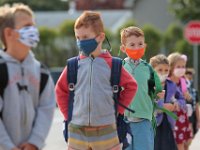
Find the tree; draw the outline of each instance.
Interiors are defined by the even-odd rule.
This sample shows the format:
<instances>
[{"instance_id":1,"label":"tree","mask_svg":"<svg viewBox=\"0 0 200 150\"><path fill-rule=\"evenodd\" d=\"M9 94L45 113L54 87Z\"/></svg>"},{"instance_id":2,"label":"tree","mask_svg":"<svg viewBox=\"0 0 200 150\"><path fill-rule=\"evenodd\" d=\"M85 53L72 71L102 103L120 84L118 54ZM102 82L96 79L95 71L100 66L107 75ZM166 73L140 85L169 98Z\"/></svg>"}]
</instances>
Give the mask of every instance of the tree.
<instances>
[{"instance_id":1,"label":"tree","mask_svg":"<svg viewBox=\"0 0 200 150\"><path fill-rule=\"evenodd\" d=\"M199 19L200 13L200 1L198 0L170 0L170 9L175 15L178 19L182 21L183 24L184 22L184 24L190 21L191 20L195 20Z\"/></svg>"},{"instance_id":2,"label":"tree","mask_svg":"<svg viewBox=\"0 0 200 150\"><path fill-rule=\"evenodd\" d=\"M55 40L57 36L57 32L55 30L43 27L42 26L39 30L40 34L40 41L38 46L34 50L36 57L40 60L46 65L49 67L58 65L57 61L58 62L56 57L53 56L57 56L59 54L55 44Z\"/></svg>"},{"instance_id":3,"label":"tree","mask_svg":"<svg viewBox=\"0 0 200 150\"><path fill-rule=\"evenodd\" d=\"M145 37L145 41L147 44L147 46L145 54L145 59L148 60L153 56L158 54L160 51L161 47L161 43L162 37L161 33L152 26L150 25L145 25L143 28L144 33Z\"/></svg>"},{"instance_id":4,"label":"tree","mask_svg":"<svg viewBox=\"0 0 200 150\"><path fill-rule=\"evenodd\" d=\"M19 3L23 3L29 5L34 11L37 10L42 11L57 10L69 10L67 9L69 8L68 1L67 2L60 0L48 0L50 1L44 0L0 0L0 5L8 4Z\"/></svg>"},{"instance_id":5,"label":"tree","mask_svg":"<svg viewBox=\"0 0 200 150\"><path fill-rule=\"evenodd\" d=\"M167 29L165 33L164 32L163 42L164 46L167 51L167 53L170 53L176 51L175 46L177 41L182 40L183 38L183 30L181 26L176 24L171 24Z\"/></svg>"},{"instance_id":6,"label":"tree","mask_svg":"<svg viewBox=\"0 0 200 150\"><path fill-rule=\"evenodd\" d=\"M59 31L59 36L57 45L59 45L60 49L66 53L64 55L65 57L64 61L65 60L68 58L78 55L78 50L76 44L76 40L74 30L74 25L75 21L73 20L68 20L64 21L60 26L59 29L58 33Z\"/></svg>"}]
</instances>

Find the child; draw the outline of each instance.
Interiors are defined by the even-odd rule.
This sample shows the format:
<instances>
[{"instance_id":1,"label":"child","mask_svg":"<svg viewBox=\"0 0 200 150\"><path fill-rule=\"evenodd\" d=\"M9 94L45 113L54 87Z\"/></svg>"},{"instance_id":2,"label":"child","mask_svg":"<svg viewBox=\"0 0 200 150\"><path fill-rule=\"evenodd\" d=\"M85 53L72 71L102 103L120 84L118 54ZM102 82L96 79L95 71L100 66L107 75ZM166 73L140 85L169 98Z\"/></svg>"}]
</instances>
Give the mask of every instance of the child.
<instances>
[{"instance_id":1,"label":"child","mask_svg":"<svg viewBox=\"0 0 200 150\"><path fill-rule=\"evenodd\" d=\"M193 77L195 74L195 73L194 69L190 68L187 68L186 71L185 75L186 79L186 81L188 89L189 92L192 97L192 101L190 102L186 102L191 105L192 105L192 113L190 117L189 116L190 126L192 126L193 136L194 138L194 136L197 132L200 127L200 119L199 106L198 102L199 102L198 96L198 92L197 91L193 86Z\"/></svg>"},{"instance_id":2,"label":"child","mask_svg":"<svg viewBox=\"0 0 200 150\"><path fill-rule=\"evenodd\" d=\"M134 136L133 141L134 145L130 145L128 149L141 150L153 150L154 144L154 133L151 121L152 121L154 108L152 98L149 94L149 90L152 89L154 90L154 86L155 84L155 89L162 93L159 93L161 98L164 97L164 92L161 92L162 90L161 84L159 78L153 70L151 66L141 59L140 58L144 55L146 46L143 31L137 27L132 26L121 30L121 48L120 46L121 51L127 54L129 56L125 60L124 66L127 71L132 74L136 80L138 84L138 90L134 99L134 102L130 104L129 108L135 110L135 114L127 111L125 114L130 122L131 129ZM147 84L151 82L149 81L153 82L151 84Z\"/></svg>"},{"instance_id":3,"label":"child","mask_svg":"<svg viewBox=\"0 0 200 150\"><path fill-rule=\"evenodd\" d=\"M0 65L5 64L7 69L7 77L5 73L4 80L0 80L0 85L8 76L8 82L3 92L0 93L0 111L1 115L0 120L0 150L40 150L44 145L45 140L49 131L53 116L55 104L54 84L49 73L44 67L42 70L40 62L36 60L31 50L32 48L36 47L39 40L39 34L34 22L32 10L27 5L21 4L16 4L11 7L7 6L7 5L0 7L0 29L1 41L5 49L0 51ZM40 77L44 72L46 76L46 83L41 93L41 90L41 82ZM4 75L3 69L0 69L0 76Z\"/></svg>"},{"instance_id":4,"label":"child","mask_svg":"<svg viewBox=\"0 0 200 150\"><path fill-rule=\"evenodd\" d=\"M170 66L170 71L169 76L172 81L177 84L178 87L183 94L185 99L185 100L190 101L191 99L191 97L188 91L187 90L185 78L183 77L185 74L186 69L185 68L187 59L185 55L182 55L178 53L173 53L168 56L168 58ZM178 150L188 150L188 147L192 137L191 127L190 129L189 125L189 121L187 115L186 107L182 109L181 109L177 112L178 118L178 119L176 122L175 128L175 132L174 132Z\"/></svg>"},{"instance_id":5,"label":"child","mask_svg":"<svg viewBox=\"0 0 200 150\"><path fill-rule=\"evenodd\" d=\"M74 26L75 36L77 40L77 45L81 53L79 57L78 68L77 82L75 86L75 93L73 107L72 119L68 127L69 134L68 135L68 149L72 150L75 149L88 150L86 149L111 150L119 150L120 146L117 134L116 127L116 120L112 88L110 82L111 67L112 61L112 57L107 50L102 50L102 44L105 38L105 34L102 21L99 13L91 11L84 11L81 15L76 21ZM59 107L66 121L68 118L68 114L67 112L69 100L68 95L69 93L67 77L67 68L65 68L60 77L56 85L56 89L57 101ZM136 92L137 88L136 82L131 76L122 66L120 85L125 89L120 92L119 101L126 106L128 106ZM118 113L123 114L124 112L124 107L118 107Z\"/></svg>"},{"instance_id":6,"label":"child","mask_svg":"<svg viewBox=\"0 0 200 150\"><path fill-rule=\"evenodd\" d=\"M163 99L159 99L157 103L158 103L158 106L163 107L171 112L179 110L179 106L184 106L185 102L185 101L182 95L175 84L171 81L167 79L169 72L169 63L167 59L168 58L163 55L156 55L150 59L150 63L158 75L162 84L162 86L165 91L165 98ZM158 111L158 113L156 117L157 121L157 126L155 140L155 145L154 150L177 150L177 148L175 140L173 133L175 122L175 120L166 114Z\"/></svg>"}]
</instances>

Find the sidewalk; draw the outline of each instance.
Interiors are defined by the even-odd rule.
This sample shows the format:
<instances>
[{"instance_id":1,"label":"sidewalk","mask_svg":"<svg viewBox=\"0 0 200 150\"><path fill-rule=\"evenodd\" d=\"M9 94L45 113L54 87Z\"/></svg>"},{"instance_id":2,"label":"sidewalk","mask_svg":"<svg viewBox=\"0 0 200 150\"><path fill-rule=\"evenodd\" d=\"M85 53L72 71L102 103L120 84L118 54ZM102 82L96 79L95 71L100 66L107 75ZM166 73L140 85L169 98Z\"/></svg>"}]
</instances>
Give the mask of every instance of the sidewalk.
<instances>
[{"instance_id":1,"label":"sidewalk","mask_svg":"<svg viewBox=\"0 0 200 150\"><path fill-rule=\"evenodd\" d=\"M200 150L200 131L199 131L192 142L192 143L189 150Z\"/></svg>"}]
</instances>

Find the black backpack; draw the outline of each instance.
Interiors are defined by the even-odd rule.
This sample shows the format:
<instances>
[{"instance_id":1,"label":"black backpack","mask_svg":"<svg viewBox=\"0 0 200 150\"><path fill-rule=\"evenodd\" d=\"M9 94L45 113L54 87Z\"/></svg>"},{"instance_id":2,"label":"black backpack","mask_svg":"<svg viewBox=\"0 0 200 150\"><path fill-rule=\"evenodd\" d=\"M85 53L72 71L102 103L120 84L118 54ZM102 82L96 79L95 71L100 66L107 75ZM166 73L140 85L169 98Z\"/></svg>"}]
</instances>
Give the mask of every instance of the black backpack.
<instances>
[{"instance_id":1,"label":"black backpack","mask_svg":"<svg viewBox=\"0 0 200 150\"><path fill-rule=\"evenodd\" d=\"M132 136L132 135L129 124L124 120L124 116L122 115L118 115L117 117L117 106L119 105L123 107L133 113L134 113L134 111L120 103L118 100L120 89L119 85L121 73L122 61L120 58L114 57L113 56L112 61L111 77L110 81L111 85L113 88L113 98L115 102L115 109L117 124L117 130L120 143L123 143L123 149L125 149L129 145L126 137L128 133L129 134ZM69 91L69 96L68 115L68 120L64 121L64 128L63 133L66 143L68 140L68 125L70 122L72 118L73 106L74 99L74 95L75 85L77 81L78 63L79 57L74 57L67 60L67 72L68 72L67 76Z\"/></svg>"},{"instance_id":2,"label":"black backpack","mask_svg":"<svg viewBox=\"0 0 200 150\"><path fill-rule=\"evenodd\" d=\"M4 91L7 86L9 80L8 71L7 65L4 59L0 56L0 95L2 98L3 100L4 96ZM40 96L43 91L47 83L49 76L48 74L42 71L40 73L40 90L39 94ZM46 68L43 64L39 65L41 66L41 70L43 69L47 69ZM2 118L2 110L0 113L0 118Z\"/></svg>"}]
</instances>

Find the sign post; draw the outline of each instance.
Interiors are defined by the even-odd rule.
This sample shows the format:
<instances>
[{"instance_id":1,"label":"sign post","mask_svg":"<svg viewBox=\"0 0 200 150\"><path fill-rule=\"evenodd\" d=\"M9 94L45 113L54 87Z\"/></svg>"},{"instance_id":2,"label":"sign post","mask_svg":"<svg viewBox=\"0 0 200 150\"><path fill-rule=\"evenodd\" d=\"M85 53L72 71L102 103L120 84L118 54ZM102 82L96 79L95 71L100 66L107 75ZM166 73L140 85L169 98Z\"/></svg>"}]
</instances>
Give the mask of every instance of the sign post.
<instances>
[{"instance_id":1,"label":"sign post","mask_svg":"<svg viewBox=\"0 0 200 150\"><path fill-rule=\"evenodd\" d=\"M184 35L186 39L189 43L193 45L193 68L194 68L196 73L194 77L194 86L198 91L198 46L200 43L200 21L190 21L186 26L184 31Z\"/></svg>"}]
</instances>

